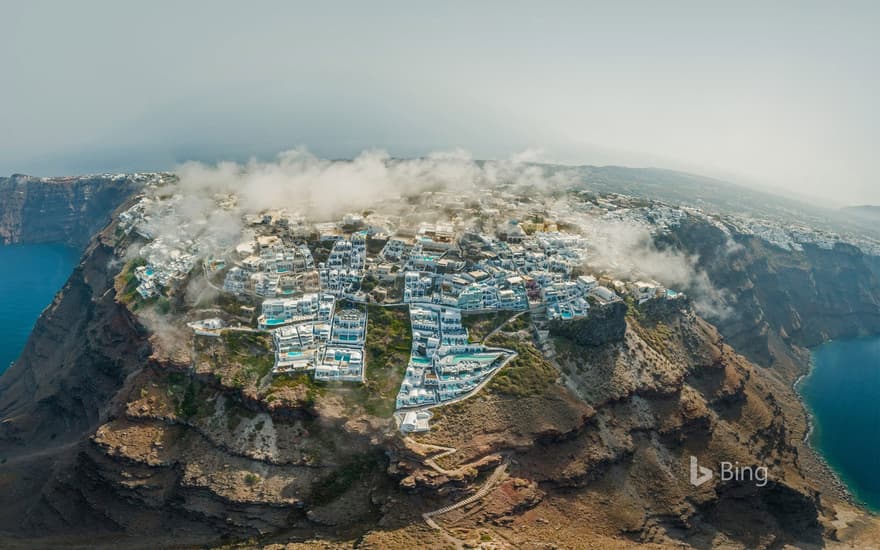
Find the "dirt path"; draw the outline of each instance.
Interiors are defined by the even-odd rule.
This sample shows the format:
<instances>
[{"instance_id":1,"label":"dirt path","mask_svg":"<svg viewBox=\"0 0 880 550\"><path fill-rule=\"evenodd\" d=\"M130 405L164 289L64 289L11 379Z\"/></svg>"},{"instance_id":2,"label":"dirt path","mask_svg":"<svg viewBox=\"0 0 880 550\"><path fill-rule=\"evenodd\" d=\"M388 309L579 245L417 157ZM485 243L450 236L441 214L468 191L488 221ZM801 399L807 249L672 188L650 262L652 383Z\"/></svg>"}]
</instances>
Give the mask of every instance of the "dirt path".
<instances>
[{"instance_id":1,"label":"dirt path","mask_svg":"<svg viewBox=\"0 0 880 550\"><path fill-rule=\"evenodd\" d=\"M517 313L513 315L497 326L491 331L481 340L481 344L486 345L486 343L490 338L496 334L506 325L517 319L522 315L530 311L527 309Z\"/></svg>"},{"instance_id":2,"label":"dirt path","mask_svg":"<svg viewBox=\"0 0 880 550\"><path fill-rule=\"evenodd\" d=\"M446 475L454 474L454 471L446 469L437 464L436 460L440 459L455 453L458 449L451 447L446 447L430 444L417 442L407 435L404 439L408 444L419 446L430 449L441 451L440 453L429 458L424 461L424 464L430 467L439 473Z\"/></svg>"}]
</instances>

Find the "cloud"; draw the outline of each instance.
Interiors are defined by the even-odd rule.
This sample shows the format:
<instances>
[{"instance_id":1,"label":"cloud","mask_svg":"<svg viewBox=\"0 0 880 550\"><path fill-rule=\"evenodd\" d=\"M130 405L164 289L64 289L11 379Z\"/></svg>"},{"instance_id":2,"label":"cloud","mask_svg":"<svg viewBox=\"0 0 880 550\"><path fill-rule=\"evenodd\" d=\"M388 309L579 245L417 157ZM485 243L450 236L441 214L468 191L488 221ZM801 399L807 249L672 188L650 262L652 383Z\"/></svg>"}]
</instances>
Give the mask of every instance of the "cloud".
<instances>
[{"instance_id":1,"label":"cloud","mask_svg":"<svg viewBox=\"0 0 880 550\"><path fill-rule=\"evenodd\" d=\"M225 162L210 165L198 162L186 162L175 171L178 178L172 191L182 195L176 208L179 214L198 217L199 212L208 213L213 207L216 194L234 193L238 198L238 206L242 211L254 212L281 207L306 213L316 222L334 219L347 212L365 209L409 193L415 193L429 189L443 189L449 191L472 192L480 188L505 183L515 186L535 186L561 182L560 176L548 174L546 168L530 163L539 153L532 149L506 160L477 162L464 150L433 153L419 159L394 159L382 150L364 151L352 160L335 161L319 158L302 148L281 152L273 162L250 161L244 164Z\"/></svg>"},{"instance_id":2,"label":"cloud","mask_svg":"<svg viewBox=\"0 0 880 550\"><path fill-rule=\"evenodd\" d=\"M462 199L479 197L485 190L503 185L511 191L545 193L564 188L579 181L577 170L541 165L534 162L542 153L538 150L529 150L504 160L476 161L468 152L461 149L434 153L415 159L395 159L382 150L367 150L350 160L334 161L317 157L302 147L281 153L271 162L252 160L246 163L222 162L211 164L188 162L178 167L176 181L158 191L170 199L155 203L147 226L153 235L166 238L169 242L196 241L201 246L197 252L202 258L238 243L245 230L242 220L244 214L283 208L292 214L300 213L312 222L339 220L344 213L373 209L389 214L407 204L403 197L429 190L443 190L461 195ZM716 318L728 315L730 298L714 288L705 273L696 268L696 258L674 250L662 250L655 246L649 225L576 213L575 220L587 238L586 258L591 270L627 279L648 278L688 293L701 313ZM560 211L567 211L569 204L557 203Z\"/></svg>"},{"instance_id":3,"label":"cloud","mask_svg":"<svg viewBox=\"0 0 880 550\"><path fill-rule=\"evenodd\" d=\"M395 159L383 150L364 151L351 160L330 160L318 157L301 147L280 153L272 162L253 160L242 164L225 161L214 164L188 162L177 167L174 177L154 191L157 199L148 204L143 228L157 240L159 254L164 256L172 248L182 248L202 259L224 251L240 241L245 230L243 215L284 208L291 215L300 215L312 222L339 220L345 213L379 209L386 214L402 213L409 203L403 198L429 190L442 190L462 196L477 197L484 189L506 184L512 188L531 188L559 184L564 178L549 168L522 161L536 157L533 151L504 160L478 161L462 149L434 153L417 159Z\"/></svg>"},{"instance_id":4,"label":"cloud","mask_svg":"<svg viewBox=\"0 0 880 550\"><path fill-rule=\"evenodd\" d=\"M676 249L658 248L648 226L631 221L584 216L578 218L577 222L589 242L589 247L585 255L587 266L590 270L626 280L645 278L655 280L670 288L686 292L693 300L695 309L702 315L714 320L726 318L733 312L729 304L733 302L733 297L712 284L706 272L697 267L698 257L684 253Z\"/></svg>"}]
</instances>

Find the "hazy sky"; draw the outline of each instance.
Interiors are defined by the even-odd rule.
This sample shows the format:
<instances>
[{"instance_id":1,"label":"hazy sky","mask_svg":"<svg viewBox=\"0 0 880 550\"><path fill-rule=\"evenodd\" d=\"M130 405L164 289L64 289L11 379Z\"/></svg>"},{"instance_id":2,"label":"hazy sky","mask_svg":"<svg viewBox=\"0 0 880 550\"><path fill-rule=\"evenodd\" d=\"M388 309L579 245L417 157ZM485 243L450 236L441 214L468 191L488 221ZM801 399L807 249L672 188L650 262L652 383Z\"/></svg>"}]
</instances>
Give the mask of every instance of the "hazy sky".
<instances>
[{"instance_id":1,"label":"hazy sky","mask_svg":"<svg viewBox=\"0 0 880 550\"><path fill-rule=\"evenodd\" d=\"M349 3L243 2L1 2L0 16L0 174L20 172L42 175L111 170L168 169L182 160L263 157L300 145L329 158L351 157L363 149L382 148L399 157L461 147L479 158L505 157L530 148L542 149L544 160L583 164L616 164L678 168L849 203L880 203L874 158L880 138L880 2L650 2L493 3L487 2L353 2Z\"/></svg>"}]
</instances>

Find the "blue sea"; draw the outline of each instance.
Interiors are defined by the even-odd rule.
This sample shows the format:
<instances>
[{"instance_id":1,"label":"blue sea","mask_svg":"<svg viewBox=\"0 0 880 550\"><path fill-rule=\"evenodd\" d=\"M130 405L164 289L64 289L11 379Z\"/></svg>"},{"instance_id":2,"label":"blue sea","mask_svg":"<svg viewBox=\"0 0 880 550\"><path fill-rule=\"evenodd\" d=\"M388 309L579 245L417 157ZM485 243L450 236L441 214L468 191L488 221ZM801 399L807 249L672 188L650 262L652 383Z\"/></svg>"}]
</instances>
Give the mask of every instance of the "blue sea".
<instances>
[{"instance_id":1,"label":"blue sea","mask_svg":"<svg viewBox=\"0 0 880 550\"><path fill-rule=\"evenodd\" d=\"M57 291L61 289L78 261L78 252L62 245L13 245L0 247L0 373L6 370L10 364L19 356L36 321L43 309L51 303Z\"/></svg>"},{"instance_id":2,"label":"blue sea","mask_svg":"<svg viewBox=\"0 0 880 550\"><path fill-rule=\"evenodd\" d=\"M815 349L812 354L813 366L811 372L798 388L813 418L812 446L822 455L855 497L872 510L880 511L880 337L830 342Z\"/></svg>"}]
</instances>

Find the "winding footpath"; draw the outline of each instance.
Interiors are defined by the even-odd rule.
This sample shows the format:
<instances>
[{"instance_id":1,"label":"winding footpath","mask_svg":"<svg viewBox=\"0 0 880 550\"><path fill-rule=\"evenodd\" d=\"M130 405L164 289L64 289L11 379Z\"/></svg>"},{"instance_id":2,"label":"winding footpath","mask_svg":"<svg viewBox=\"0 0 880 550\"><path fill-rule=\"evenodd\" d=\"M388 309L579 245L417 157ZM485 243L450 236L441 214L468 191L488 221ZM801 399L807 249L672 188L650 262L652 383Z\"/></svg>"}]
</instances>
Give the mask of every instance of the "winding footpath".
<instances>
[{"instance_id":1,"label":"winding footpath","mask_svg":"<svg viewBox=\"0 0 880 550\"><path fill-rule=\"evenodd\" d=\"M432 528L441 532L442 536L458 549L464 549L464 541L455 537L433 519L436 516L442 515L454 510L464 507L481 499L487 495L495 488L497 483L505 476L507 465L508 465L506 460L497 467L486 481L476 493L460 501L430 512L423 513L422 516L425 522ZM434 458L440 458L439 454ZM453 448L451 452L456 451Z\"/></svg>"},{"instance_id":2,"label":"winding footpath","mask_svg":"<svg viewBox=\"0 0 880 550\"><path fill-rule=\"evenodd\" d=\"M438 509L421 514L424 520L431 528L439 531L445 539L459 549L464 549L465 542L455 537L440 525L434 518L478 501L490 493L505 476L508 465L507 458L497 466L485 483L472 495L462 500ZM425 464L441 474L450 474L452 471L442 467L436 461L457 452L456 448L416 442L408 436L404 440L426 448L440 451L439 453L424 461ZM515 351L501 348L491 348L509 353L505 361L473 391L463 397L451 401L437 404L428 408L438 407L466 399L475 395L509 362L519 356ZM530 310L524 310L512 316L501 323L486 335L481 341L483 345L505 326Z\"/></svg>"}]
</instances>

